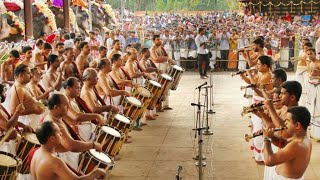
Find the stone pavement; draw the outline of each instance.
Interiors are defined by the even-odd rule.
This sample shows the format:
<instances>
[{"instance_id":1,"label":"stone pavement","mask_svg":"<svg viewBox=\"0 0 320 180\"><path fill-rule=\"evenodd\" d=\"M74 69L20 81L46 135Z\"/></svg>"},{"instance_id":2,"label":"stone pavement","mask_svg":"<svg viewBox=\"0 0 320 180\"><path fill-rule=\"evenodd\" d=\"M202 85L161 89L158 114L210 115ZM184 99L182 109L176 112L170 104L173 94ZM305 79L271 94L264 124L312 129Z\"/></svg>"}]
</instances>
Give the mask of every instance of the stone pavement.
<instances>
[{"instance_id":1,"label":"stone pavement","mask_svg":"<svg viewBox=\"0 0 320 180\"><path fill-rule=\"evenodd\" d=\"M143 127L143 131L138 132L134 131L130 133L133 143L124 145L120 152L120 159L112 171L111 176L107 179L118 180L167 180L174 179L176 170L179 164L183 167L182 174L183 180L194 180L198 179L198 171L195 162L192 158L196 153L197 147L197 139L194 138L194 133L191 129L195 127L195 109L189 103L196 102L197 94L194 90L197 86L208 80L203 80L194 72L186 72L180 82L178 89L175 91L171 91L170 100L170 105L174 110L157 113L160 115L156 121L148 121L148 125ZM248 127L249 121L241 117L240 113L244 104L246 103L243 97L243 92L240 91L241 81L239 77L232 78L228 72L220 72L213 75L214 89L214 109L217 113L209 116L209 122L211 129L214 133L213 136L204 136L204 147L203 147L207 165L204 169L204 179L243 180L257 180L263 178L264 166L257 165L252 158L252 154L249 148L250 143L247 143L244 139L244 134L250 132ZM315 180L320 179L320 143L313 142L313 150L310 164L305 175L305 180ZM289 80L293 78L293 74L289 74Z\"/></svg>"}]
</instances>

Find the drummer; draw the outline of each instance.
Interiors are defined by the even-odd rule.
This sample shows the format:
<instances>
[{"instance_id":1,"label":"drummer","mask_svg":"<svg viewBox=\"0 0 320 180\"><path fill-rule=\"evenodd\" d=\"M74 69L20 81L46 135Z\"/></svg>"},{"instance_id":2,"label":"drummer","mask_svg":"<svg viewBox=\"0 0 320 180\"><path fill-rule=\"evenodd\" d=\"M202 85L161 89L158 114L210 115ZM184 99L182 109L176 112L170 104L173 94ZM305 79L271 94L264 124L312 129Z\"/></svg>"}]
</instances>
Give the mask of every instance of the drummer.
<instances>
[{"instance_id":1,"label":"drummer","mask_svg":"<svg viewBox=\"0 0 320 180\"><path fill-rule=\"evenodd\" d=\"M112 71L112 67L111 63L108 59L104 58L106 59L101 59L98 64L98 70L99 68L98 76L99 80L96 86L99 95L104 95L107 103L115 105L119 105L120 103L121 96L130 96L132 95L128 92L123 90L119 90L119 88L110 78L108 74Z\"/></svg>"},{"instance_id":2,"label":"drummer","mask_svg":"<svg viewBox=\"0 0 320 180\"><path fill-rule=\"evenodd\" d=\"M19 52L16 50L11 50L9 54L9 56L8 60L4 61L1 65L1 81L4 82L8 83L12 85L14 80L14 73L15 63L19 61L20 56Z\"/></svg>"},{"instance_id":3,"label":"drummer","mask_svg":"<svg viewBox=\"0 0 320 180\"><path fill-rule=\"evenodd\" d=\"M113 105L102 105L102 102L99 102L99 98L98 97L99 95L95 87L97 84L98 78L96 70L92 68L88 68L84 71L83 76L84 84L81 90L80 96L87 104L89 108L92 112L100 114L104 112L111 112L115 114L119 112L119 108Z\"/></svg>"},{"instance_id":4,"label":"drummer","mask_svg":"<svg viewBox=\"0 0 320 180\"><path fill-rule=\"evenodd\" d=\"M164 48L161 46L162 44L161 40L159 35L154 35L153 38L153 45L150 50L151 54L151 59L158 69L164 72L167 72L168 68L168 65L174 65L176 64L175 61L170 58ZM171 106L170 108L169 105L169 93L168 93L165 101L163 103L163 107L161 103L158 105L159 107L158 109L160 112L164 110L172 110Z\"/></svg>"},{"instance_id":5,"label":"drummer","mask_svg":"<svg viewBox=\"0 0 320 180\"><path fill-rule=\"evenodd\" d=\"M108 50L107 57L110 61L111 60L114 54L118 54L122 55L121 48L120 40L116 39L114 39L112 45L113 45L111 50L109 52Z\"/></svg>"},{"instance_id":6,"label":"drummer","mask_svg":"<svg viewBox=\"0 0 320 180\"><path fill-rule=\"evenodd\" d=\"M133 81L129 80L127 80L125 75L121 68L122 67L123 57L119 54L114 54L111 59L112 65L112 70L109 74L111 79L115 82L120 89L123 90L125 89L125 86L131 87L135 85L135 84Z\"/></svg>"},{"instance_id":7,"label":"drummer","mask_svg":"<svg viewBox=\"0 0 320 180\"><path fill-rule=\"evenodd\" d=\"M106 179L106 174L105 170L98 168L94 170L90 173L86 175L79 176L68 167L64 161L57 157L56 153L60 146L64 143L63 139L63 133L64 129L61 130L58 124L52 121L47 121L42 123L36 131L36 135L41 145L41 146L35 153L32 159L31 164L31 173L32 179L36 180L40 180L44 179L48 180L65 179Z\"/></svg>"},{"instance_id":8,"label":"drummer","mask_svg":"<svg viewBox=\"0 0 320 180\"><path fill-rule=\"evenodd\" d=\"M23 113L25 109L23 105L19 104L12 116L9 114L7 110L3 107L1 103L5 102L6 95L5 88L1 83L0 86L0 97L1 101L0 106L0 140L4 137L6 133L10 128L17 127L21 127L26 131L31 132L32 128L29 126L25 125L20 122L18 122L18 117L19 117L21 113ZM16 144L15 145L16 141L15 139L17 134L17 131L13 131L6 142L4 144L0 145L0 151L8 152L14 154L15 154Z\"/></svg>"},{"instance_id":9,"label":"drummer","mask_svg":"<svg viewBox=\"0 0 320 180\"><path fill-rule=\"evenodd\" d=\"M158 69L155 65L150 59L150 52L149 48L143 48L141 51L141 58L139 62L139 66L140 66L142 72L143 72L152 80L156 81L157 79L157 73L162 73L162 71ZM153 120L155 119L157 115L156 116L156 111L154 107L152 107L152 110L147 110L146 113L146 117L145 115L146 120Z\"/></svg>"},{"instance_id":10,"label":"drummer","mask_svg":"<svg viewBox=\"0 0 320 180\"><path fill-rule=\"evenodd\" d=\"M64 119L68 114L69 105L67 97L65 95L56 93L51 96L48 101L48 105L49 113L42 121L51 121L57 124L61 132L61 138L62 136L61 143L55 149L56 152L60 152L59 157L61 158L71 166L75 169L77 169L79 162L79 152L83 152L91 149L95 149L101 152L102 148L102 145L96 142L88 142L82 141L78 135Z\"/></svg>"},{"instance_id":11,"label":"drummer","mask_svg":"<svg viewBox=\"0 0 320 180\"><path fill-rule=\"evenodd\" d=\"M62 72L60 68L59 69L60 63L58 59L58 56L53 54L50 54L47 59L48 59L48 69L46 73L42 75L42 83L45 90L48 90L52 88L56 90L60 90L62 83Z\"/></svg>"},{"instance_id":12,"label":"drummer","mask_svg":"<svg viewBox=\"0 0 320 180\"><path fill-rule=\"evenodd\" d=\"M43 105L44 104L39 103L35 100L27 89L26 86L27 83L30 82L30 70L26 65L22 64L21 64L16 67L16 68L14 72L15 77L15 81L9 92L7 100L9 100L7 104L9 108L11 113L16 112L16 110L20 103L24 105L24 107L28 107L20 114L23 116L20 116L19 121L26 125L30 125L31 127L35 129L38 124L38 119L33 119L32 116L28 116L34 114L35 114L39 115L43 113L45 109Z\"/></svg>"},{"instance_id":13,"label":"drummer","mask_svg":"<svg viewBox=\"0 0 320 180\"><path fill-rule=\"evenodd\" d=\"M103 118L100 114L85 112L84 114L81 110L76 99L76 98L80 96L80 91L81 87L80 80L74 77L69 77L64 83L64 87L65 91L64 92L66 96L68 99L69 104L69 108L67 114L67 115L64 119L69 125L74 127L75 131L77 129L80 136L83 140L88 141L91 139L93 131L94 131L96 126L89 121L95 120L99 125L103 125L104 121L103 122Z\"/></svg>"},{"instance_id":14,"label":"drummer","mask_svg":"<svg viewBox=\"0 0 320 180\"><path fill-rule=\"evenodd\" d=\"M139 69L138 59L137 55L137 51L135 48L131 48L127 50L128 58L128 59L125 65L125 68L133 82L137 83L139 85L144 85L144 81L145 81L144 77L146 77L146 74ZM141 130L141 126L146 124L145 122L141 123L139 118L136 122L134 129L135 130Z\"/></svg>"}]
</instances>

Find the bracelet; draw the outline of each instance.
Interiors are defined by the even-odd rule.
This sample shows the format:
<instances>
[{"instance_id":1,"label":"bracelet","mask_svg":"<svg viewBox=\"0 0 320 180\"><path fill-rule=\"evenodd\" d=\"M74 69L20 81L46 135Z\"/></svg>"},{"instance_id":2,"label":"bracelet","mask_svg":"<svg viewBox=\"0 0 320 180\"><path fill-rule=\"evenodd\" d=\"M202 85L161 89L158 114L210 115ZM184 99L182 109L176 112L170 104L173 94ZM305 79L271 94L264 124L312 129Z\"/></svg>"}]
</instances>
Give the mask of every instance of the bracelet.
<instances>
[{"instance_id":1,"label":"bracelet","mask_svg":"<svg viewBox=\"0 0 320 180\"><path fill-rule=\"evenodd\" d=\"M266 138L265 136L264 141L270 141L271 143L271 138L267 137Z\"/></svg>"},{"instance_id":2,"label":"bracelet","mask_svg":"<svg viewBox=\"0 0 320 180\"><path fill-rule=\"evenodd\" d=\"M95 146L95 143L93 141L92 143L92 147L94 150Z\"/></svg>"}]
</instances>

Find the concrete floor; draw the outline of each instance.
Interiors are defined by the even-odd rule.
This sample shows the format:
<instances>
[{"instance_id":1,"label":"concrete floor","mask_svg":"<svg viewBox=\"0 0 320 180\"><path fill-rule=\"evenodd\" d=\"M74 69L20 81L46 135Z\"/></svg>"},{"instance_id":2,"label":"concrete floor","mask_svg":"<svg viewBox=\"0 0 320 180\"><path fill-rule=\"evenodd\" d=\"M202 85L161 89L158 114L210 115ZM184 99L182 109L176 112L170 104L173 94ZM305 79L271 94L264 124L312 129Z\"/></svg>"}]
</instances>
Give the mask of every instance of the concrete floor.
<instances>
[{"instance_id":1,"label":"concrete floor","mask_svg":"<svg viewBox=\"0 0 320 180\"><path fill-rule=\"evenodd\" d=\"M196 102L197 94L194 90L197 86L208 80L201 80L196 72L186 72L180 82L178 89L175 91L171 91L170 100L170 105L174 110L158 113L160 115L156 121L148 121L148 125L144 127L142 132L134 131L130 133L133 143L124 145L120 152L120 159L112 171L111 176L107 179L118 180L165 180L174 179L177 166L181 165L183 169L181 174L184 180L194 180L198 179L198 170L192 157L196 154L197 146L197 142L191 129L195 127L195 109L189 103ZM239 77L231 78L230 73L222 72L213 74L214 90L214 109L217 113L209 116L209 125L214 133L213 136L205 136L203 147L207 165L204 169L204 179L243 180L257 180L263 178L264 166L257 165L252 158L252 153L249 149L249 144L243 138L244 134L250 132L248 126L249 120L241 117L240 113L243 107L246 103L240 90L242 83ZM320 143L313 142L313 150L310 164L305 175L305 180L315 180L320 179ZM288 79L292 78L292 73Z\"/></svg>"}]
</instances>

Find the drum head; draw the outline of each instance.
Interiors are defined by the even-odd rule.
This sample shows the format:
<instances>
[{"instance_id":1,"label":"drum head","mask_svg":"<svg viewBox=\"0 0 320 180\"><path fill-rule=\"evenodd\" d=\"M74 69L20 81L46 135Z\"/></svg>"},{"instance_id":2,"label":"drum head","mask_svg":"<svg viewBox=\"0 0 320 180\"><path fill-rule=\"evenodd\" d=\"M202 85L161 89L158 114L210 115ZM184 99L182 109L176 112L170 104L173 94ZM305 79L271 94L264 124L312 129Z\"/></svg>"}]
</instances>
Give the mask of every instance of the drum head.
<instances>
[{"instance_id":1,"label":"drum head","mask_svg":"<svg viewBox=\"0 0 320 180\"><path fill-rule=\"evenodd\" d=\"M161 74L161 78L162 77L167 80L172 81L172 77L171 77L167 74Z\"/></svg>"},{"instance_id":2,"label":"drum head","mask_svg":"<svg viewBox=\"0 0 320 180\"><path fill-rule=\"evenodd\" d=\"M176 65L173 65L172 67L177 70L179 71L183 71L183 70L180 66Z\"/></svg>"},{"instance_id":3,"label":"drum head","mask_svg":"<svg viewBox=\"0 0 320 180\"><path fill-rule=\"evenodd\" d=\"M114 118L118 120L119 121L124 122L126 124L130 124L130 119L129 119L126 117L120 114L116 114Z\"/></svg>"},{"instance_id":4,"label":"drum head","mask_svg":"<svg viewBox=\"0 0 320 180\"><path fill-rule=\"evenodd\" d=\"M121 134L116 130L108 126L102 126L101 129L105 132L114 136L114 137L118 137L121 138Z\"/></svg>"},{"instance_id":5,"label":"drum head","mask_svg":"<svg viewBox=\"0 0 320 180\"><path fill-rule=\"evenodd\" d=\"M143 87L138 87L137 90L139 93L140 94L145 97L151 97L151 94L149 90Z\"/></svg>"},{"instance_id":6,"label":"drum head","mask_svg":"<svg viewBox=\"0 0 320 180\"><path fill-rule=\"evenodd\" d=\"M132 104L133 104L137 106L141 106L142 105L141 100L140 102L137 98L133 97L126 97L127 100Z\"/></svg>"},{"instance_id":7,"label":"drum head","mask_svg":"<svg viewBox=\"0 0 320 180\"><path fill-rule=\"evenodd\" d=\"M28 133L24 133L23 136L26 140L34 144L36 144L40 145L40 144L37 138L35 133L31 133L27 132Z\"/></svg>"},{"instance_id":8,"label":"drum head","mask_svg":"<svg viewBox=\"0 0 320 180\"><path fill-rule=\"evenodd\" d=\"M10 156L5 154L0 154L0 160L1 158L0 165L1 166L8 167L12 167L18 165L18 164L17 160Z\"/></svg>"},{"instance_id":9,"label":"drum head","mask_svg":"<svg viewBox=\"0 0 320 180\"><path fill-rule=\"evenodd\" d=\"M149 80L150 83L155 86L161 88L161 84L153 80Z\"/></svg>"},{"instance_id":10,"label":"drum head","mask_svg":"<svg viewBox=\"0 0 320 180\"><path fill-rule=\"evenodd\" d=\"M94 149L90 149L89 152L89 153L97 159L99 159L99 160L104 162L108 164L112 163L112 161L109 156L105 153L103 152L99 152Z\"/></svg>"}]
</instances>

